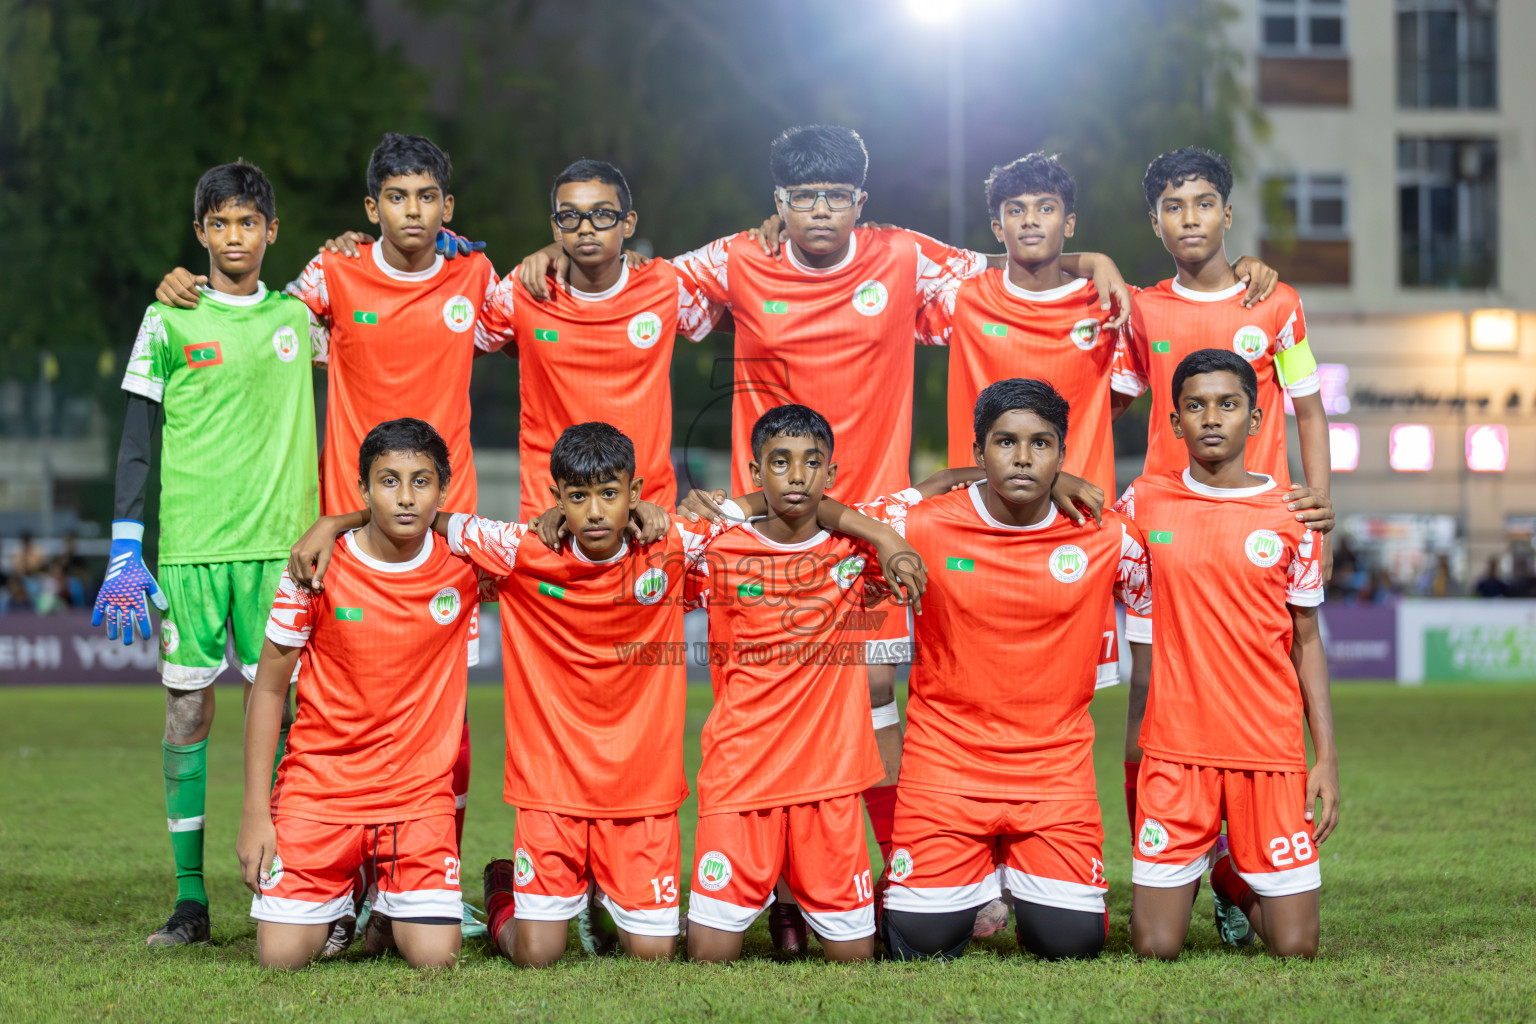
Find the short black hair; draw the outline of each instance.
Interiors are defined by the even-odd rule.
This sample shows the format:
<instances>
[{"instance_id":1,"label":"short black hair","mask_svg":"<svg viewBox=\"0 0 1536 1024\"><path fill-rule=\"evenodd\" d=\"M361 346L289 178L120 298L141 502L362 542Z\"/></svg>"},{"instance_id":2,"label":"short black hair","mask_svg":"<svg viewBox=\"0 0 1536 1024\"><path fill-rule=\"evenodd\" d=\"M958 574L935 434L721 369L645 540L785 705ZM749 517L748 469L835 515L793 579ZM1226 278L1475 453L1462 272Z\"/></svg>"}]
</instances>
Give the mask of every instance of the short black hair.
<instances>
[{"instance_id":1,"label":"short black hair","mask_svg":"<svg viewBox=\"0 0 1536 1024\"><path fill-rule=\"evenodd\" d=\"M367 482L373 461L388 452L404 452L427 455L433 461L441 488L446 489L452 477L447 444L435 429L425 421L413 418L401 418L379 423L368 432L359 449L359 479Z\"/></svg>"},{"instance_id":2,"label":"short black hair","mask_svg":"<svg viewBox=\"0 0 1536 1024\"><path fill-rule=\"evenodd\" d=\"M770 145L769 169L775 187L791 187L815 183L845 183L863 187L867 175L868 155L864 142L855 130L843 126L812 125L794 127L784 130Z\"/></svg>"},{"instance_id":3,"label":"short black hair","mask_svg":"<svg viewBox=\"0 0 1536 1024\"><path fill-rule=\"evenodd\" d=\"M377 201L384 181L392 177L416 174L427 174L434 178L444 193L450 191L451 161L445 152L425 136L386 132L370 158L367 173L368 195Z\"/></svg>"},{"instance_id":4,"label":"short black hair","mask_svg":"<svg viewBox=\"0 0 1536 1024\"><path fill-rule=\"evenodd\" d=\"M985 182L985 192L989 213L992 218L1000 219L1000 207L1005 200L1022 195L1056 195L1060 197L1068 215L1075 211L1076 182L1059 161L1059 155L1048 155L1038 151L992 169Z\"/></svg>"},{"instance_id":5,"label":"short black hair","mask_svg":"<svg viewBox=\"0 0 1536 1024\"><path fill-rule=\"evenodd\" d=\"M832 429L825 417L808 407L801 405L784 405L767 410L754 424L751 434L751 447L754 460L759 459L766 443L773 438L802 436L811 437L825 444L829 457L832 453L834 441Z\"/></svg>"},{"instance_id":6,"label":"short black hair","mask_svg":"<svg viewBox=\"0 0 1536 1024\"><path fill-rule=\"evenodd\" d=\"M1195 146L1189 146L1159 155L1149 165L1143 179L1143 191L1149 210L1155 210L1160 196L1168 185L1177 186L1189 181L1204 179L1216 187L1225 206L1233 186L1233 173L1229 161L1219 153Z\"/></svg>"},{"instance_id":7,"label":"short black hair","mask_svg":"<svg viewBox=\"0 0 1536 1024\"><path fill-rule=\"evenodd\" d=\"M596 181L613 186L617 192L621 213L626 214L632 209L632 197L630 188L621 171L613 163L592 159L580 159L570 164L555 177L550 196L551 210L556 212L557 206L556 194L561 186L568 183Z\"/></svg>"},{"instance_id":8,"label":"short black hair","mask_svg":"<svg viewBox=\"0 0 1536 1024\"><path fill-rule=\"evenodd\" d=\"M593 485L626 472L633 476L636 469L636 457L633 442L622 432L607 422L593 421L570 426L563 431L551 450L549 471L557 486L566 484Z\"/></svg>"},{"instance_id":9,"label":"short black hair","mask_svg":"<svg viewBox=\"0 0 1536 1024\"><path fill-rule=\"evenodd\" d=\"M1069 404L1049 382L1033 379L1014 378L994 382L981 391L975 403L973 423L975 444L985 446L987 435L1001 416L1010 411L1018 410L1033 412L1051 424L1058 434L1058 441L1064 448L1068 429Z\"/></svg>"},{"instance_id":10,"label":"short black hair","mask_svg":"<svg viewBox=\"0 0 1536 1024\"><path fill-rule=\"evenodd\" d=\"M1183 385L1188 377L1215 372L1229 372L1237 376L1249 401L1250 411L1258 406L1258 384L1255 371L1247 361L1229 349L1208 348L1195 351L1184 357L1176 367L1172 380L1172 397L1174 408L1178 407Z\"/></svg>"},{"instance_id":11,"label":"short black hair","mask_svg":"<svg viewBox=\"0 0 1536 1024\"><path fill-rule=\"evenodd\" d=\"M200 178L194 191L194 221L201 224L206 213L218 210L231 201L252 205L270 222L276 219L275 196L271 183L261 169L241 158L233 163L221 164L209 169Z\"/></svg>"}]
</instances>

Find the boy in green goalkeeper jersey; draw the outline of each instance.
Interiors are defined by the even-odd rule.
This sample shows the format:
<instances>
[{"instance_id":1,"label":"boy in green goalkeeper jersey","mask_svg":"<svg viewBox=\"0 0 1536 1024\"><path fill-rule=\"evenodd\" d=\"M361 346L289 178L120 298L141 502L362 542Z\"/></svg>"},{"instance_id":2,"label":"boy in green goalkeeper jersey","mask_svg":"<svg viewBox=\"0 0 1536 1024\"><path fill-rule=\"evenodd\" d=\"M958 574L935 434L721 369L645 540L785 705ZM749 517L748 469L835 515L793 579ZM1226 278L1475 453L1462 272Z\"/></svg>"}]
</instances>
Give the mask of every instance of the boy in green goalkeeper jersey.
<instances>
[{"instance_id":1,"label":"boy in green goalkeeper jersey","mask_svg":"<svg viewBox=\"0 0 1536 1024\"><path fill-rule=\"evenodd\" d=\"M204 301L191 311L153 303L145 313L122 384L129 395L117 471L113 539L107 572L92 620L132 644L136 627L146 643L151 634L145 593L161 611L160 669L167 696L163 751L167 816L177 880L176 906L168 921L146 939L150 947L207 942L211 932L202 872L207 742L214 714L213 680L227 667L226 645L229 635L249 693L271 604L292 543L318 514L318 475L311 361L324 353L327 338L302 301L265 288L258 278L264 253L279 232L272 186L259 169L242 161L213 167L200 178L194 196L194 230L211 263ZM143 505L154 433L162 432L158 584L142 561Z\"/></svg>"}]
</instances>

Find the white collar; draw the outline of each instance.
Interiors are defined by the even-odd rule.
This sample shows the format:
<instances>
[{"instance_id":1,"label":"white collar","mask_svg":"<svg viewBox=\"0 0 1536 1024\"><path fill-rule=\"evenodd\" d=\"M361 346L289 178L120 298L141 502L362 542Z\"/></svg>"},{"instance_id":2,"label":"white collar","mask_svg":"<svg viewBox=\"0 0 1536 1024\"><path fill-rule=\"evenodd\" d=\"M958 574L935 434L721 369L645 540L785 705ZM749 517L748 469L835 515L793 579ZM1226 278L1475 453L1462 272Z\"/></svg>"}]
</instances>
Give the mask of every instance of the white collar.
<instances>
[{"instance_id":1,"label":"white collar","mask_svg":"<svg viewBox=\"0 0 1536 1024\"><path fill-rule=\"evenodd\" d=\"M1181 297L1195 302L1216 302L1225 300L1239 294L1245 290L1247 285L1241 281L1226 289L1216 292L1196 291L1180 284L1176 278L1170 280L1172 292Z\"/></svg>"},{"instance_id":2,"label":"white collar","mask_svg":"<svg viewBox=\"0 0 1536 1024\"><path fill-rule=\"evenodd\" d=\"M784 243L784 251L787 263L803 274L815 276L832 274L843 269L851 263L856 255L857 245L857 235L856 231L850 235L847 252L844 258L835 265L823 268L815 268L807 266L796 257L793 242L787 239Z\"/></svg>"},{"instance_id":3,"label":"white collar","mask_svg":"<svg viewBox=\"0 0 1536 1024\"><path fill-rule=\"evenodd\" d=\"M236 295L223 292L208 286L199 286L198 290L203 296L223 304L231 306L254 306L263 301L267 295L267 290L265 284L258 281L257 290L251 295Z\"/></svg>"},{"instance_id":4,"label":"white collar","mask_svg":"<svg viewBox=\"0 0 1536 1024\"><path fill-rule=\"evenodd\" d=\"M825 529L819 530L817 534L805 541L795 544L785 544L771 540L762 534L753 524L767 518L757 517L746 522L743 526L765 544L777 550L784 551L804 551L816 546L828 539L830 535Z\"/></svg>"},{"instance_id":5,"label":"white collar","mask_svg":"<svg viewBox=\"0 0 1536 1024\"><path fill-rule=\"evenodd\" d=\"M1049 504L1047 515L1040 521L1034 524L1019 526L1005 524L997 520L987 509L980 489L986 485L986 480L975 482L967 488L974 508L984 523L998 529L1017 531L1032 531L1047 528L1056 521L1057 511L1054 504Z\"/></svg>"},{"instance_id":6,"label":"white collar","mask_svg":"<svg viewBox=\"0 0 1536 1024\"><path fill-rule=\"evenodd\" d=\"M1186 467L1183 472L1182 479L1186 487L1195 493L1220 499L1249 497L1263 493L1276 487L1276 481L1271 477L1264 474L1252 474L1265 477L1265 483L1243 488L1218 488L1199 483L1193 479L1190 469Z\"/></svg>"},{"instance_id":7,"label":"white collar","mask_svg":"<svg viewBox=\"0 0 1536 1024\"><path fill-rule=\"evenodd\" d=\"M627 535L621 542L621 546L619 550L607 558L599 560L586 555L577 541L574 537L570 537L570 549L578 560L593 565L607 565L612 564L625 557L628 552Z\"/></svg>"},{"instance_id":8,"label":"white collar","mask_svg":"<svg viewBox=\"0 0 1536 1024\"><path fill-rule=\"evenodd\" d=\"M390 573L404 573L419 568L428 559L433 549L431 529L424 533L420 551L406 562L383 562L369 555L362 550L355 537L358 530L354 529L346 534L346 542L350 551L365 565L378 571Z\"/></svg>"},{"instance_id":9,"label":"white collar","mask_svg":"<svg viewBox=\"0 0 1536 1024\"><path fill-rule=\"evenodd\" d=\"M600 292L590 292L577 289L566 282L565 288L569 295L578 300L590 302L596 302L610 299L618 295L627 285L629 274L629 269L626 258L620 257L621 272L615 284Z\"/></svg>"},{"instance_id":10,"label":"white collar","mask_svg":"<svg viewBox=\"0 0 1536 1024\"><path fill-rule=\"evenodd\" d=\"M432 278L442 269L445 263L444 257L440 254L436 254L432 266L425 270L411 272L399 270L389 265L383 256L383 242L379 241L371 246L372 253L375 265L387 276L396 280L408 282L424 281Z\"/></svg>"},{"instance_id":11,"label":"white collar","mask_svg":"<svg viewBox=\"0 0 1536 1024\"><path fill-rule=\"evenodd\" d=\"M1056 288L1042 291L1031 291L1014 284L1009 277L1007 269L1001 271L1005 289L1014 297L1035 302L1054 302L1079 291L1088 285L1089 281L1085 278L1077 278Z\"/></svg>"}]
</instances>

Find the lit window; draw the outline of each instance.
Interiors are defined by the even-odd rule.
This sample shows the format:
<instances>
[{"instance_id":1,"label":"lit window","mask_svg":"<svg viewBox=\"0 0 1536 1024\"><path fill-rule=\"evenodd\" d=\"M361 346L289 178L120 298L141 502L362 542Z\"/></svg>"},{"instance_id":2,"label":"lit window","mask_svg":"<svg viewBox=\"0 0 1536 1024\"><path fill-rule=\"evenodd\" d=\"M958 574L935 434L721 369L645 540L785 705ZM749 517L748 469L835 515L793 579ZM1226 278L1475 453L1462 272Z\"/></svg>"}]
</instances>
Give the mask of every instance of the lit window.
<instances>
[{"instance_id":1,"label":"lit window","mask_svg":"<svg viewBox=\"0 0 1536 1024\"><path fill-rule=\"evenodd\" d=\"M1509 451L1508 431L1504 425L1471 425L1466 432L1466 459L1469 470L1476 472L1498 473L1507 470Z\"/></svg>"},{"instance_id":2,"label":"lit window","mask_svg":"<svg viewBox=\"0 0 1536 1024\"><path fill-rule=\"evenodd\" d=\"M1518 348L1519 323L1517 311L1505 309L1482 309L1472 313L1470 323L1470 346L1476 351L1515 352Z\"/></svg>"},{"instance_id":3,"label":"lit window","mask_svg":"<svg viewBox=\"0 0 1536 1024\"><path fill-rule=\"evenodd\" d=\"M1389 460L1391 468L1400 472L1426 472L1432 469L1434 460L1434 447L1433 432L1430 426L1422 424L1399 424L1392 427L1389 434Z\"/></svg>"},{"instance_id":4,"label":"lit window","mask_svg":"<svg viewBox=\"0 0 1536 1024\"><path fill-rule=\"evenodd\" d=\"M1329 423L1330 454L1331 468L1333 472L1352 472L1358 469L1360 446L1358 429L1355 424L1343 423Z\"/></svg>"}]
</instances>

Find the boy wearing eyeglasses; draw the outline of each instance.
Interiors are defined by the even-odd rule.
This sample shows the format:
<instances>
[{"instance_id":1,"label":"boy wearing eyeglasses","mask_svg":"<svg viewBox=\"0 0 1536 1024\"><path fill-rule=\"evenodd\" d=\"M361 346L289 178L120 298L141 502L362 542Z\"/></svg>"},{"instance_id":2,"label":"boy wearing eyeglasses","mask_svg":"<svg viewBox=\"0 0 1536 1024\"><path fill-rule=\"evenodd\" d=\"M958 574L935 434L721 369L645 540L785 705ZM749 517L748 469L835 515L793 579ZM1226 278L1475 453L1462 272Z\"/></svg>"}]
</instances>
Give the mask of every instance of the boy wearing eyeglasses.
<instances>
[{"instance_id":1,"label":"boy wearing eyeglasses","mask_svg":"<svg viewBox=\"0 0 1536 1024\"><path fill-rule=\"evenodd\" d=\"M719 311L698 297L696 288L663 259L632 267L624 260L623 242L633 235L638 220L628 184L617 166L586 158L572 163L555 178L551 194L553 236L568 259L566 273L547 282L549 299L536 302L513 272L498 283L489 298L479 327L488 345L517 355L520 363L520 520L529 521L545 509L553 482L549 469L552 447L565 426L592 421L606 421L635 442L637 479L644 479L642 498L670 510L676 503L676 481L670 455L672 419L670 370L674 340L679 333L695 343L708 334Z\"/></svg>"}]
</instances>

